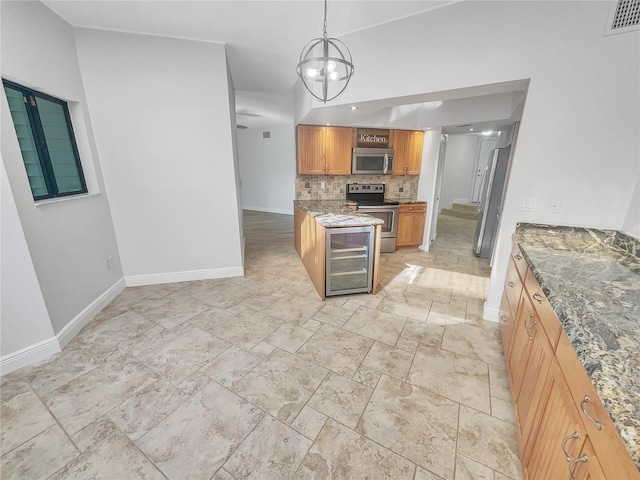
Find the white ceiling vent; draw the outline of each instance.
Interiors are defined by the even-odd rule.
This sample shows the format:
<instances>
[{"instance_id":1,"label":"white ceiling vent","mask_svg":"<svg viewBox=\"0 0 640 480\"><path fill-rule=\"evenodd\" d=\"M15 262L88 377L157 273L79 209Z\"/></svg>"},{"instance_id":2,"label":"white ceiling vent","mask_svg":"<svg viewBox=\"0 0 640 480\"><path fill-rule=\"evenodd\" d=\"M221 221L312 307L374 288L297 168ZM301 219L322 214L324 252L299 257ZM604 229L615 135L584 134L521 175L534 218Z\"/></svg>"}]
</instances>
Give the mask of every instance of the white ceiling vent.
<instances>
[{"instance_id":1,"label":"white ceiling vent","mask_svg":"<svg viewBox=\"0 0 640 480\"><path fill-rule=\"evenodd\" d=\"M633 31L640 30L640 0L619 0L613 4L610 12L609 17L605 31L605 35L608 35Z\"/></svg>"}]
</instances>

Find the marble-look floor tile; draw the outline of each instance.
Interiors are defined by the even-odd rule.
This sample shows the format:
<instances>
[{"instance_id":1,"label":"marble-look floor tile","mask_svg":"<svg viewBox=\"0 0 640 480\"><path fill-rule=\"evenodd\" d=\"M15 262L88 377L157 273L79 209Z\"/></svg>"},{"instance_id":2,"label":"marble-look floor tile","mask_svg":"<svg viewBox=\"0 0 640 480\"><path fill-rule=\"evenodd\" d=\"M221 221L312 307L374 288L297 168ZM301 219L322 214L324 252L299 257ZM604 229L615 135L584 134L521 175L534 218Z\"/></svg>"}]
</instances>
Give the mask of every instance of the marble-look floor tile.
<instances>
[{"instance_id":1,"label":"marble-look floor tile","mask_svg":"<svg viewBox=\"0 0 640 480\"><path fill-rule=\"evenodd\" d=\"M291 353L295 353L313 334L315 332L287 323L285 323L263 340Z\"/></svg>"},{"instance_id":2,"label":"marble-look floor tile","mask_svg":"<svg viewBox=\"0 0 640 480\"><path fill-rule=\"evenodd\" d=\"M250 350L251 353L258 357L263 359L269 356L277 347L266 342L262 341Z\"/></svg>"},{"instance_id":3,"label":"marble-look floor tile","mask_svg":"<svg viewBox=\"0 0 640 480\"><path fill-rule=\"evenodd\" d=\"M83 452L101 441L107 436L119 430L113 421L106 415L99 418L70 437L78 449Z\"/></svg>"},{"instance_id":4,"label":"marble-look floor tile","mask_svg":"<svg viewBox=\"0 0 640 480\"><path fill-rule=\"evenodd\" d=\"M263 311L267 314L295 325L302 325L324 306L323 302L318 298L309 299L297 296L293 294L288 294Z\"/></svg>"},{"instance_id":5,"label":"marble-look floor tile","mask_svg":"<svg viewBox=\"0 0 640 480\"><path fill-rule=\"evenodd\" d=\"M442 338L444 331L444 326L440 325L430 324L427 322L408 319L405 325L400 338L403 337L407 339L437 348L440 348Z\"/></svg>"},{"instance_id":6,"label":"marble-look floor tile","mask_svg":"<svg viewBox=\"0 0 640 480\"><path fill-rule=\"evenodd\" d=\"M175 299L171 299L169 302L160 304L147 309L140 313L147 319L156 323L167 329L172 330L177 326L195 316L211 308L210 305L196 298L187 296L183 296Z\"/></svg>"},{"instance_id":7,"label":"marble-look floor tile","mask_svg":"<svg viewBox=\"0 0 640 480\"><path fill-rule=\"evenodd\" d=\"M228 311L234 313L238 313L243 312L247 310L261 311L267 308L279 300L281 298L273 295L256 295L247 298L229 308Z\"/></svg>"},{"instance_id":8,"label":"marble-look floor tile","mask_svg":"<svg viewBox=\"0 0 640 480\"><path fill-rule=\"evenodd\" d=\"M494 471L490 468L463 455L458 454L456 458L456 465L455 480L494 480Z\"/></svg>"},{"instance_id":9,"label":"marble-look floor tile","mask_svg":"<svg viewBox=\"0 0 640 480\"><path fill-rule=\"evenodd\" d=\"M404 382L383 375L379 382L363 415L357 430L382 445L400 454L419 465L445 478L453 478L454 469L459 405L455 402Z\"/></svg>"},{"instance_id":10,"label":"marble-look floor tile","mask_svg":"<svg viewBox=\"0 0 640 480\"><path fill-rule=\"evenodd\" d=\"M158 376L138 362L123 355L113 362L98 367L45 395L43 400L49 409L68 433L72 435L91 423L110 410L122 403L128 398L157 380Z\"/></svg>"},{"instance_id":11,"label":"marble-look floor tile","mask_svg":"<svg viewBox=\"0 0 640 480\"><path fill-rule=\"evenodd\" d=\"M371 310L361 306L342 327L342 328L348 331L391 345L395 345L405 324L408 319L389 313L385 313L378 310Z\"/></svg>"},{"instance_id":12,"label":"marble-look floor tile","mask_svg":"<svg viewBox=\"0 0 640 480\"><path fill-rule=\"evenodd\" d=\"M136 440L141 437L189 398L187 394L162 378L158 381L144 388L108 414L109 418L132 440Z\"/></svg>"},{"instance_id":13,"label":"marble-look floor tile","mask_svg":"<svg viewBox=\"0 0 640 480\"><path fill-rule=\"evenodd\" d=\"M404 350L387 345L379 342L375 342L362 364L364 366L385 374L401 379L405 379L410 369L414 355Z\"/></svg>"},{"instance_id":14,"label":"marble-look floor tile","mask_svg":"<svg viewBox=\"0 0 640 480\"><path fill-rule=\"evenodd\" d=\"M263 340L283 324L283 321L272 316L249 309L235 315L235 319L225 322L223 326L214 334L227 341L246 350L250 350Z\"/></svg>"},{"instance_id":15,"label":"marble-look floor tile","mask_svg":"<svg viewBox=\"0 0 640 480\"><path fill-rule=\"evenodd\" d=\"M378 478L413 479L416 466L406 459L400 456L333 420L329 419L318 436L297 473L296 478L301 480L311 478L321 479L334 478Z\"/></svg>"},{"instance_id":16,"label":"marble-look floor tile","mask_svg":"<svg viewBox=\"0 0 640 480\"><path fill-rule=\"evenodd\" d=\"M427 319L428 323L439 325L448 325L462 323L463 325L466 321L466 307L461 307L456 305L433 302Z\"/></svg>"},{"instance_id":17,"label":"marble-look floor tile","mask_svg":"<svg viewBox=\"0 0 640 480\"><path fill-rule=\"evenodd\" d=\"M212 478L211 480L234 480L236 479L232 475L222 468L218 470L218 471Z\"/></svg>"},{"instance_id":18,"label":"marble-look floor tile","mask_svg":"<svg viewBox=\"0 0 640 480\"><path fill-rule=\"evenodd\" d=\"M417 466L415 475L414 480L444 480L439 476L433 473L428 470L421 467L422 466Z\"/></svg>"},{"instance_id":19,"label":"marble-look floor tile","mask_svg":"<svg viewBox=\"0 0 640 480\"><path fill-rule=\"evenodd\" d=\"M280 420L288 424L292 422L327 374L327 370L287 352L278 349L273 352L260 364L231 387L234 392L258 406Z\"/></svg>"},{"instance_id":20,"label":"marble-look floor tile","mask_svg":"<svg viewBox=\"0 0 640 480\"><path fill-rule=\"evenodd\" d=\"M306 322L301 326L306 329L314 332L321 328L323 324L322 322L315 320L312 318Z\"/></svg>"},{"instance_id":21,"label":"marble-look floor tile","mask_svg":"<svg viewBox=\"0 0 640 480\"><path fill-rule=\"evenodd\" d=\"M306 405L291 424L291 427L304 435L311 440L315 440L318 434L324 425L327 419L327 416L321 413L307 405Z\"/></svg>"},{"instance_id":22,"label":"marble-look floor tile","mask_svg":"<svg viewBox=\"0 0 640 480\"><path fill-rule=\"evenodd\" d=\"M491 395L508 402L512 401L510 390L508 374L506 368L507 367L490 364L489 365L490 387Z\"/></svg>"},{"instance_id":23,"label":"marble-look floor tile","mask_svg":"<svg viewBox=\"0 0 640 480\"><path fill-rule=\"evenodd\" d=\"M404 293L400 294L386 295L377 308L381 311L421 321L426 321L432 302L418 295Z\"/></svg>"},{"instance_id":24,"label":"marble-look floor tile","mask_svg":"<svg viewBox=\"0 0 640 480\"><path fill-rule=\"evenodd\" d=\"M262 359L237 347L233 346L213 360L201 370L201 372L227 388L229 388L236 383L257 365L262 361Z\"/></svg>"},{"instance_id":25,"label":"marble-look floor tile","mask_svg":"<svg viewBox=\"0 0 640 480\"><path fill-rule=\"evenodd\" d=\"M200 371L198 371L188 377L183 381L176 386L189 396L193 396L201 390L207 385L213 381L211 378ZM227 351L220 355L224 355ZM215 361L219 357L216 357Z\"/></svg>"},{"instance_id":26,"label":"marble-look floor tile","mask_svg":"<svg viewBox=\"0 0 640 480\"><path fill-rule=\"evenodd\" d=\"M380 303L384 298L384 294L378 293L377 295L363 294L359 294L347 296L343 297L349 299L340 307L346 310L355 311L360 307L363 307L371 309L375 309Z\"/></svg>"},{"instance_id":27,"label":"marble-look floor tile","mask_svg":"<svg viewBox=\"0 0 640 480\"><path fill-rule=\"evenodd\" d=\"M490 399L488 365L483 362L449 352L419 345L409 376L409 382L455 401L469 406L490 414Z\"/></svg>"},{"instance_id":28,"label":"marble-look floor tile","mask_svg":"<svg viewBox=\"0 0 640 480\"><path fill-rule=\"evenodd\" d=\"M169 333L154 338L147 343L143 352L138 356L139 360L174 384L180 383L208 362L212 360L230 347L229 343L196 327L187 325L184 332Z\"/></svg>"},{"instance_id":29,"label":"marble-look floor tile","mask_svg":"<svg viewBox=\"0 0 640 480\"><path fill-rule=\"evenodd\" d=\"M82 375L95 368L105 360L93 357L83 350L75 350L71 348L57 354L52 358L46 362L35 367L27 378L29 382L38 395L42 396L60 386Z\"/></svg>"},{"instance_id":30,"label":"marble-look floor tile","mask_svg":"<svg viewBox=\"0 0 640 480\"><path fill-rule=\"evenodd\" d=\"M515 425L515 416L512 402L503 400L497 397L491 397L491 414L495 417L512 424Z\"/></svg>"},{"instance_id":31,"label":"marble-look floor tile","mask_svg":"<svg viewBox=\"0 0 640 480\"><path fill-rule=\"evenodd\" d=\"M193 296L209 304L222 309L228 309L248 298L257 295L256 291L246 286L244 288L240 288L236 285L230 284L224 284L221 282L215 285L193 293Z\"/></svg>"},{"instance_id":32,"label":"marble-look floor tile","mask_svg":"<svg viewBox=\"0 0 640 480\"><path fill-rule=\"evenodd\" d=\"M230 455L259 422L264 414L260 409L216 383L211 383L183 404L144 436L135 442L138 446L169 479L209 479L220 468Z\"/></svg>"},{"instance_id":33,"label":"marble-look floor tile","mask_svg":"<svg viewBox=\"0 0 640 480\"><path fill-rule=\"evenodd\" d=\"M61 428L56 424L16 448L2 457L0 461L2 465L1 471L3 480L12 480L47 478L79 455L78 451Z\"/></svg>"},{"instance_id":34,"label":"marble-look floor tile","mask_svg":"<svg viewBox=\"0 0 640 480\"><path fill-rule=\"evenodd\" d=\"M330 372L307 403L309 406L351 428L355 428L371 396L373 389L355 381L334 373Z\"/></svg>"},{"instance_id":35,"label":"marble-look floor tile","mask_svg":"<svg viewBox=\"0 0 640 480\"><path fill-rule=\"evenodd\" d=\"M23 382L7 383L2 384L0 411L0 455L3 455L33 437L56 424L56 422L40 399L32 390L28 384Z\"/></svg>"},{"instance_id":36,"label":"marble-look floor tile","mask_svg":"<svg viewBox=\"0 0 640 480\"><path fill-rule=\"evenodd\" d=\"M406 337L401 335L396 343L396 347L411 353L415 353L417 349L419 342L416 340L410 339ZM405 329L407 329L407 325L405 323ZM409 327L409 332L412 327Z\"/></svg>"},{"instance_id":37,"label":"marble-look floor tile","mask_svg":"<svg viewBox=\"0 0 640 480\"><path fill-rule=\"evenodd\" d=\"M240 446L231 456L224 465L224 469L236 478L291 478L297 470L312 444L311 440L284 424L269 415L265 415L259 424L247 437Z\"/></svg>"},{"instance_id":38,"label":"marble-look floor tile","mask_svg":"<svg viewBox=\"0 0 640 480\"><path fill-rule=\"evenodd\" d=\"M371 388L375 388L380 377L381 373L368 367L364 366L360 366L352 378L356 381L365 385Z\"/></svg>"},{"instance_id":39,"label":"marble-look floor tile","mask_svg":"<svg viewBox=\"0 0 640 480\"><path fill-rule=\"evenodd\" d=\"M489 329L467 324L452 324L445 327L441 348L445 350L459 354L491 364L500 366L504 366L505 362L502 352L500 333L498 329Z\"/></svg>"},{"instance_id":40,"label":"marble-look floor tile","mask_svg":"<svg viewBox=\"0 0 640 480\"><path fill-rule=\"evenodd\" d=\"M298 350L297 354L302 357L342 375L350 377L355 373L373 344L373 340L328 325L324 325Z\"/></svg>"},{"instance_id":41,"label":"marble-look floor tile","mask_svg":"<svg viewBox=\"0 0 640 480\"><path fill-rule=\"evenodd\" d=\"M521 478L520 462L518 456L518 449L517 436L513 425L491 416L461 405L460 412L458 447L458 452L495 470L505 473L515 479Z\"/></svg>"},{"instance_id":42,"label":"marble-look floor tile","mask_svg":"<svg viewBox=\"0 0 640 480\"><path fill-rule=\"evenodd\" d=\"M311 318L314 320L334 326L339 328L343 326L349 318L353 315L353 311L344 309L331 304L326 304Z\"/></svg>"},{"instance_id":43,"label":"marble-look floor tile","mask_svg":"<svg viewBox=\"0 0 640 480\"><path fill-rule=\"evenodd\" d=\"M235 314L217 307L213 307L206 311L189 319L189 323L192 325L215 335L224 329L226 324L235 320ZM240 310L245 311L246 309Z\"/></svg>"},{"instance_id":44,"label":"marble-look floor tile","mask_svg":"<svg viewBox=\"0 0 640 480\"><path fill-rule=\"evenodd\" d=\"M136 447L127 437L118 430L105 437L99 442L86 450L79 456L51 477L50 480L80 480L89 479L104 480L123 479L160 480L165 478L160 472Z\"/></svg>"}]
</instances>

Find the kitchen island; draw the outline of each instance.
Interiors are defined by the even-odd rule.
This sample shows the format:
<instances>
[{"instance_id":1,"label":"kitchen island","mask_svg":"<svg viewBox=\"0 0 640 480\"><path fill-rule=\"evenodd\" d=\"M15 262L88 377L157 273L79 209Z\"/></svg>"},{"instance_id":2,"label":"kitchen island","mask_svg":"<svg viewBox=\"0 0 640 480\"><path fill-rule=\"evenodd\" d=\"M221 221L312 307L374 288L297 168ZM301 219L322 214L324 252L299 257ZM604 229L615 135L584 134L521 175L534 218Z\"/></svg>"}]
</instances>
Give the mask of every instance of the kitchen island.
<instances>
[{"instance_id":1,"label":"kitchen island","mask_svg":"<svg viewBox=\"0 0 640 480\"><path fill-rule=\"evenodd\" d=\"M306 201L296 200L294 204L294 246L304 265L319 295L323 300L327 295L326 275L327 271L326 256L326 229L374 226L373 250L367 254L372 256L371 272L372 276L371 292L375 294L377 290L379 273L380 257L381 227L383 220L347 207L344 201Z\"/></svg>"},{"instance_id":2,"label":"kitchen island","mask_svg":"<svg viewBox=\"0 0 640 480\"><path fill-rule=\"evenodd\" d=\"M514 248L506 283L501 316L507 361L519 430L521 455L525 477L536 478L543 474L552 476L554 461L566 473L582 478L639 478L640 460L640 308L640 241L618 232L582 228L519 224L514 234ZM557 400L562 392L566 393L562 401ZM553 427L559 429L554 439Z\"/></svg>"}]
</instances>

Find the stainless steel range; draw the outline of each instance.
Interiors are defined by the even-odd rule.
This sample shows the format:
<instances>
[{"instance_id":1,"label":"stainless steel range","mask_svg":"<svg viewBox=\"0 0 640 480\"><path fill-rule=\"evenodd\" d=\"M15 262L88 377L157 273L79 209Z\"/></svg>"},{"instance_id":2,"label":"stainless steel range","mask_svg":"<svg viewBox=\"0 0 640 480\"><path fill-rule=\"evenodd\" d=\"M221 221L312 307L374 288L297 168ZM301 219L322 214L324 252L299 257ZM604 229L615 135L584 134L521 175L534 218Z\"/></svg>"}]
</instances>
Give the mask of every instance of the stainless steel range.
<instances>
[{"instance_id":1,"label":"stainless steel range","mask_svg":"<svg viewBox=\"0 0 640 480\"><path fill-rule=\"evenodd\" d=\"M384 201L385 188L385 184L381 183L377 184L364 184L355 183L351 184L347 184L346 200L358 203L358 210L383 220L382 231L381 253L388 253L396 251L397 223L399 208L399 202Z\"/></svg>"}]
</instances>

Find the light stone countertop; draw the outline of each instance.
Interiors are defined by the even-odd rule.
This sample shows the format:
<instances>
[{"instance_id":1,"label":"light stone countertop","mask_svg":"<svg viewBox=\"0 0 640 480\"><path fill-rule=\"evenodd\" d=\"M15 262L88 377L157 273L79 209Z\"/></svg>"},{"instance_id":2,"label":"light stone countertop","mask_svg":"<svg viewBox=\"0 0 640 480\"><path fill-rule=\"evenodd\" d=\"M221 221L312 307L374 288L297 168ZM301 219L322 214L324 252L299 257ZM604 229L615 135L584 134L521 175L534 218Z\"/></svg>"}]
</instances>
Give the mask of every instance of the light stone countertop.
<instances>
[{"instance_id":1,"label":"light stone countertop","mask_svg":"<svg viewBox=\"0 0 640 480\"><path fill-rule=\"evenodd\" d=\"M525 224L518 224L514 237L535 277L552 306L599 396L608 411L636 466L640 469L640 333L640 241L619 232L581 228Z\"/></svg>"},{"instance_id":2,"label":"light stone countertop","mask_svg":"<svg viewBox=\"0 0 640 480\"><path fill-rule=\"evenodd\" d=\"M323 200L315 201L295 200L294 205L304 211L318 223L326 228L337 227L360 226L366 226L384 224L383 220L347 207L345 201L331 201Z\"/></svg>"}]
</instances>

